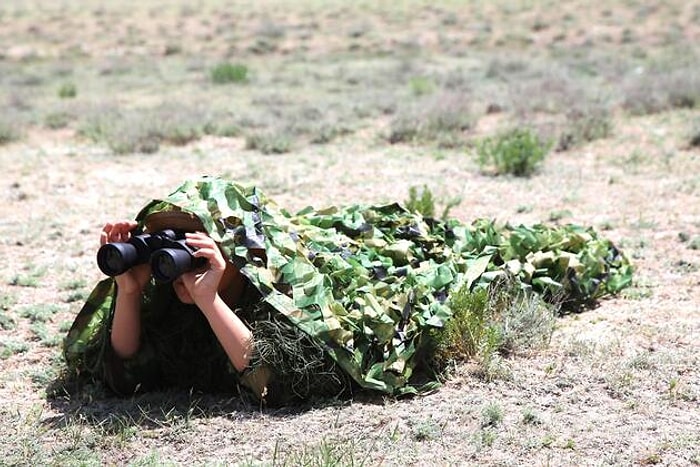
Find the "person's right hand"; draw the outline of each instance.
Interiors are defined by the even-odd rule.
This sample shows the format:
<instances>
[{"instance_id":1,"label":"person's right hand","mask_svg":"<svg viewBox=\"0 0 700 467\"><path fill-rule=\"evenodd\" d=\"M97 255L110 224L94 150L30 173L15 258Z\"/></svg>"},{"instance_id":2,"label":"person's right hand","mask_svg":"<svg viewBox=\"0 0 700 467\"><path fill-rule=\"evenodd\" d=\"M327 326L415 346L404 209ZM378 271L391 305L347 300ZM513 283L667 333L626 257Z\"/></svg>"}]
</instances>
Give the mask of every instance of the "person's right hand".
<instances>
[{"instance_id":1,"label":"person's right hand","mask_svg":"<svg viewBox=\"0 0 700 467\"><path fill-rule=\"evenodd\" d=\"M137 294L142 293L151 276L150 263L138 265L133 267L122 274L115 277L116 282L120 293ZM131 237L131 232L139 225L133 221L120 221L113 223L107 223L103 228L100 237L100 246L109 243L120 243L127 242Z\"/></svg>"}]
</instances>

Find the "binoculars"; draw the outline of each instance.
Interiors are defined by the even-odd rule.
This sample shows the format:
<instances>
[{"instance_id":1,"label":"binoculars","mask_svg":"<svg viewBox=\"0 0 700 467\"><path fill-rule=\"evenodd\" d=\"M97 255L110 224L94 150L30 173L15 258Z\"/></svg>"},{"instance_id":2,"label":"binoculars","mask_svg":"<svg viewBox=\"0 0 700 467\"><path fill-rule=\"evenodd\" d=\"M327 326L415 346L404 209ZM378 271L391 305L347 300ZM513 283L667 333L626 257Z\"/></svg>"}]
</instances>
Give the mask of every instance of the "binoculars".
<instances>
[{"instance_id":1,"label":"binoculars","mask_svg":"<svg viewBox=\"0 0 700 467\"><path fill-rule=\"evenodd\" d=\"M158 282L170 282L184 273L205 265L207 261L205 258L197 258L193 256L194 250L186 244L185 236L183 232L172 230L163 230L152 233L146 233L132 236L129 241L122 243L107 243L101 246L97 254L97 260L98 266L103 273L109 276L116 276L125 272L134 266L150 262L152 274Z\"/></svg>"}]
</instances>

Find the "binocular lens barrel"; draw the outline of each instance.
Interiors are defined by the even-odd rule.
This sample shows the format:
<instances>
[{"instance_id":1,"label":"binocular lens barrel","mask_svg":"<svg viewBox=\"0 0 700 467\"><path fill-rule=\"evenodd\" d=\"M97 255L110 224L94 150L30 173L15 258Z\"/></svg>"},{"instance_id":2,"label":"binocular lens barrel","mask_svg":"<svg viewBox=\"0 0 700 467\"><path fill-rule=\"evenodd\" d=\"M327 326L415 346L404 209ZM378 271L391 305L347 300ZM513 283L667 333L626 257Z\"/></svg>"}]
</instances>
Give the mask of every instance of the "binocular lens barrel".
<instances>
[{"instance_id":1,"label":"binocular lens barrel","mask_svg":"<svg viewBox=\"0 0 700 467\"><path fill-rule=\"evenodd\" d=\"M152 274L157 281L164 282L168 282L174 280L182 274L192 269L196 266L195 259L189 251L172 248L163 248L154 252L151 257L151 262Z\"/></svg>"},{"instance_id":2,"label":"binocular lens barrel","mask_svg":"<svg viewBox=\"0 0 700 467\"><path fill-rule=\"evenodd\" d=\"M108 243L101 246L98 251L97 258L98 266L103 273L109 276L116 276L125 272L135 265L139 263L139 257L137 249L134 245L127 243Z\"/></svg>"}]
</instances>

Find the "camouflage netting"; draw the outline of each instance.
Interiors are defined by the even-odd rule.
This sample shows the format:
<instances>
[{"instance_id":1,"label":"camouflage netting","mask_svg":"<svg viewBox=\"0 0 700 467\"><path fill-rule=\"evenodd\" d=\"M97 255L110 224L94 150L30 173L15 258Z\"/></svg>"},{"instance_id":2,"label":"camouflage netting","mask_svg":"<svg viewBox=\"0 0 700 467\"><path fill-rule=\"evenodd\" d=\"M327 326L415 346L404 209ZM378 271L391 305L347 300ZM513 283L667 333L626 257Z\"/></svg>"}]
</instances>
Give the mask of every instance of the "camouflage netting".
<instances>
[{"instance_id":1,"label":"camouflage netting","mask_svg":"<svg viewBox=\"0 0 700 467\"><path fill-rule=\"evenodd\" d=\"M287 366L276 376L301 398L314 393L314 374L324 375L328 383L326 393L343 391L348 385L348 375L357 386L395 395L413 393L436 386L435 379L416 374L429 331L441 327L453 316L447 302L450 292L465 285L472 288L485 287L496 278L506 274L517 279L521 285L545 296L563 297L564 308L577 310L630 284L632 271L629 261L610 241L600 238L594 230L572 225L559 227L498 225L491 220L479 219L468 225L457 220L442 222L410 212L398 204L374 206L356 205L318 210L309 207L293 215L278 207L258 190L215 178L205 178L186 182L166 199L152 201L136 217L141 223L149 213L180 209L197 215L208 232L261 295L260 306L245 315L257 339L259 361L271 366ZM109 313L112 298L106 293L102 302L95 305L96 312L66 342L66 360L77 365L86 344L97 339L99 325ZM296 364L289 356L300 352L310 357ZM266 251L267 264L262 263L255 251Z\"/></svg>"}]
</instances>

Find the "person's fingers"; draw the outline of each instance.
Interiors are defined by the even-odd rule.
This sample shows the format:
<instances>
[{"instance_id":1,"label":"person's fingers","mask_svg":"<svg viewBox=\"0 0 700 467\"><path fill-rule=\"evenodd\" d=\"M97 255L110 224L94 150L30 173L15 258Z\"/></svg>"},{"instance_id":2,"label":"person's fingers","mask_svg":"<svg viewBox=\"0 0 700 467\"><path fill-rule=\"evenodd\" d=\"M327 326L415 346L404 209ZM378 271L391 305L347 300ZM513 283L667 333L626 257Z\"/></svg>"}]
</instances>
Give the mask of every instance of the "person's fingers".
<instances>
[{"instance_id":1,"label":"person's fingers","mask_svg":"<svg viewBox=\"0 0 700 467\"><path fill-rule=\"evenodd\" d=\"M133 221L121 221L112 223L110 222L104 225L101 235L101 243L104 236L104 243L111 242L109 243L127 242L131 237L131 232L138 224Z\"/></svg>"},{"instance_id":2,"label":"person's fingers","mask_svg":"<svg viewBox=\"0 0 700 467\"><path fill-rule=\"evenodd\" d=\"M100 245L103 245L109 242L109 233L111 229L111 225L112 224L108 223L103 226L102 232L101 230L100 235Z\"/></svg>"},{"instance_id":3,"label":"person's fingers","mask_svg":"<svg viewBox=\"0 0 700 467\"><path fill-rule=\"evenodd\" d=\"M226 267L226 263L217 247L212 248L204 247L205 248L200 248L194 251L193 256L197 258L205 258L209 263L210 269L223 271Z\"/></svg>"},{"instance_id":4,"label":"person's fingers","mask_svg":"<svg viewBox=\"0 0 700 467\"><path fill-rule=\"evenodd\" d=\"M187 233L186 236L188 245L196 249L195 254L196 257L205 257L211 260L216 260L217 262L226 263L219 248L212 238L205 234L199 233Z\"/></svg>"}]
</instances>

